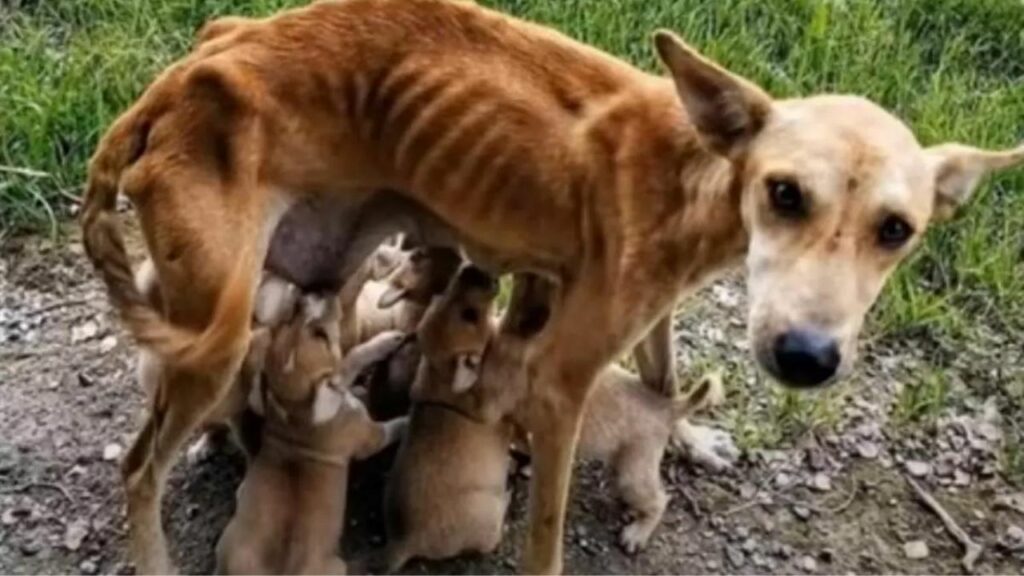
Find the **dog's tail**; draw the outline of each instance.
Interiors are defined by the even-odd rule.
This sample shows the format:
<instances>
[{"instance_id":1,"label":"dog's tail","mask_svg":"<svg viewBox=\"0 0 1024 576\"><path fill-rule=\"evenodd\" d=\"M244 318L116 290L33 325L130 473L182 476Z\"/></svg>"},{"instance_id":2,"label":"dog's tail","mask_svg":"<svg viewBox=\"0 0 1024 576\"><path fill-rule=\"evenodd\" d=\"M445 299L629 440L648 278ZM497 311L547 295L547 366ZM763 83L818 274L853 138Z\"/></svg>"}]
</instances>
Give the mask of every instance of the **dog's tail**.
<instances>
[{"instance_id":1,"label":"dog's tail","mask_svg":"<svg viewBox=\"0 0 1024 576\"><path fill-rule=\"evenodd\" d=\"M105 136L91 162L81 217L84 247L89 258L103 279L112 303L139 345L152 351L169 364L191 371L209 371L238 356L239 347L244 346L249 328L253 296L251 288L252 258L240 258L219 298L210 322L203 332L170 324L137 287L115 208L122 174L140 159L145 151L150 123L143 111L136 109L124 114Z\"/></svg>"},{"instance_id":2,"label":"dog's tail","mask_svg":"<svg viewBox=\"0 0 1024 576\"><path fill-rule=\"evenodd\" d=\"M720 404L724 399L724 390L721 372L715 371L704 375L690 393L672 401L672 417L674 421L700 411Z\"/></svg>"}]
</instances>

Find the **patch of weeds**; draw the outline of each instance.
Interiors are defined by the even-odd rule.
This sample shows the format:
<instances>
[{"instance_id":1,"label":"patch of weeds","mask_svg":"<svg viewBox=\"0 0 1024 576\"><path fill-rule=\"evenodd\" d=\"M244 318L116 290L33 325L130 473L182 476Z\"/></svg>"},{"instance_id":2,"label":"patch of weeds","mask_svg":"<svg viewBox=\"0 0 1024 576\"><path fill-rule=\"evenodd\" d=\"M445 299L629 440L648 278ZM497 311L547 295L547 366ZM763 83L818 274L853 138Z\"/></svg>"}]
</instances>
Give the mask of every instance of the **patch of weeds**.
<instances>
[{"instance_id":1,"label":"patch of weeds","mask_svg":"<svg viewBox=\"0 0 1024 576\"><path fill-rule=\"evenodd\" d=\"M922 369L920 377L905 382L893 402L890 417L892 422L898 426L921 425L932 425L952 399L953 388L949 379L944 372L931 368Z\"/></svg>"},{"instance_id":2,"label":"patch of weeds","mask_svg":"<svg viewBox=\"0 0 1024 576\"><path fill-rule=\"evenodd\" d=\"M1015 418L1007 421L1006 435L1000 457L1001 468L1007 481L1019 487L1024 485L1024 430Z\"/></svg>"}]
</instances>

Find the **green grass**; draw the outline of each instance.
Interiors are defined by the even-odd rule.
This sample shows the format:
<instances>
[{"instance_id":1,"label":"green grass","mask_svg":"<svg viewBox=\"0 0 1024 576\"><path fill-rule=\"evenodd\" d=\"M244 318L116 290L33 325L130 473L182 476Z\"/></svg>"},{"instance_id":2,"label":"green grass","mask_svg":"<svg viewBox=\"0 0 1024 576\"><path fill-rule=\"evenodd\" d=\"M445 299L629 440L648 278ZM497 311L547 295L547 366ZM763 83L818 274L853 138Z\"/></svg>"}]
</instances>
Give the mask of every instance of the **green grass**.
<instances>
[{"instance_id":1,"label":"green grass","mask_svg":"<svg viewBox=\"0 0 1024 576\"><path fill-rule=\"evenodd\" d=\"M655 27L669 27L734 70L752 77L779 97L831 91L864 94L910 121L925 144L951 139L1004 147L1024 138L1024 7L1019 0L568 0L490 0L485 3L553 26L649 69L655 68L648 37ZM0 6L0 233L53 230L83 180L85 163L101 132L162 67L185 51L196 28L209 17L221 14L265 14L299 1L276 0L52 0L45 2L12 0ZM955 224L934 232L910 265L898 273L876 313L874 326L885 335L925 330L954 336L983 316L1014 332L1024 330L1024 177L1019 173L1002 177L983 189L969 212Z\"/></svg>"}]
</instances>

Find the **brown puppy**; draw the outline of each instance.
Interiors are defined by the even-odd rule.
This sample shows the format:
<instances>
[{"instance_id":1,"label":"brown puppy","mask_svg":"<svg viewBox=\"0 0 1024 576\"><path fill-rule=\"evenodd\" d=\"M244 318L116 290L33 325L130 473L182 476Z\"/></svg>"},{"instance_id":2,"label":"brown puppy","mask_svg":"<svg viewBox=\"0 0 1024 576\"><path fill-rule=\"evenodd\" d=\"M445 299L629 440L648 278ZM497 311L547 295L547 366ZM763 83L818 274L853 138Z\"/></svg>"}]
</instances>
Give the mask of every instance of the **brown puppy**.
<instances>
[{"instance_id":1,"label":"brown puppy","mask_svg":"<svg viewBox=\"0 0 1024 576\"><path fill-rule=\"evenodd\" d=\"M238 493L237 511L217 544L218 572L232 574L295 573L345 573L345 564L336 554L344 523L345 500L349 460L369 457L396 439L405 420L400 419L381 424L371 421L362 405L348 389L357 374L372 362L389 353L401 339L397 333L385 333L350 351L342 360L338 339L330 336L329 325L338 319L326 313L328 303L305 300L300 314L292 322L273 330L260 384L250 397L254 409L265 416L260 452L251 463Z\"/></svg>"},{"instance_id":2,"label":"brown puppy","mask_svg":"<svg viewBox=\"0 0 1024 576\"><path fill-rule=\"evenodd\" d=\"M111 299L140 344L164 359L157 402L123 464L134 560L144 573L172 570L160 521L160 500L167 473L188 436L227 392L246 352L256 284L263 266L305 289L336 289L384 238L402 231L429 245L459 242L474 261L515 272L535 271L560 283L563 303L531 345L524 368L531 374L525 422L533 434L534 465L528 537L522 571L560 572L565 510L575 443L586 397L598 372L642 338L677 302L726 269L747 262L751 345L757 363L781 382L804 387L823 385L850 371L863 318L897 264L910 253L932 221L950 216L988 173L1024 161L1024 148L994 153L957 144L923 148L901 121L864 99L844 95L775 100L754 84L709 61L667 31L655 35L655 47L672 78L657 77L552 31L467 2L447 0L349 0L316 3L262 20L227 20L209 24L194 51L167 69L105 134L91 163L82 216L85 249L107 284ZM135 289L123 241L112 213L119 190L133 201L160 279L164 310L156 311Z\"/></svg>"},{"instance_id":3,"label":"brown puppy","mask_svg":"<svg viewBox=\"0 0 1024 576\"><path fill-rule=\"evenodd\" d=\"M505 511L509 500L506 484L510 463L509 446L513 436L512 424L504 419L489 424L467 411L462 398L474 382L465 377L474 374L492 332L493 303L497 292L497 282L477 268L467 266L460 271L445 294L431 306L420 326L418 334L423 356L412 392L413 405L407 434L403 439L386 487L385 505L388 543L385 553L387 569L392 573L414 557L441 559L468 552L490 552L500 544Z\"/></svg>"}]
</instances>

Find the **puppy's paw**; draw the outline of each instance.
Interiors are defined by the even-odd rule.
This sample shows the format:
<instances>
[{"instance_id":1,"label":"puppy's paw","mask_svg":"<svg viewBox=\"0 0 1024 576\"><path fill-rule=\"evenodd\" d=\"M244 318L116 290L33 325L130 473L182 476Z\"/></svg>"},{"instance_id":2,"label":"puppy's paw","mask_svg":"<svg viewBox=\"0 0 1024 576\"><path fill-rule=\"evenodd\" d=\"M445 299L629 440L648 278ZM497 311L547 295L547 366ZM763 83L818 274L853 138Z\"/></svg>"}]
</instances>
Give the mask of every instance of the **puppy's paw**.
<instances>
[{"instance_id":1,"label":"puppy's paw","mask_svg":"<svg viewBox=\"0 0 1024 576\"><path fill-rule=\"evenodd\" d=\"M738 460L740 452L729 433L721 430L705 426L694 425L684 421L679 423L677 433L678 440L692 461L715 471L720 471L728 469Z\"/></svg>"},{"instance_id":2,"label":"puppy's paw","mask_svg":"<svg viewBox=\"0 0 1024 576\"><path fill-rule=\"evenodd\" d=\"M625 552L630 555L634 555L640 551L646 546L652 531L640 520L636 520L625 526L621 532L620 537L620 544Z\"/></svg>"}]
</instances>

